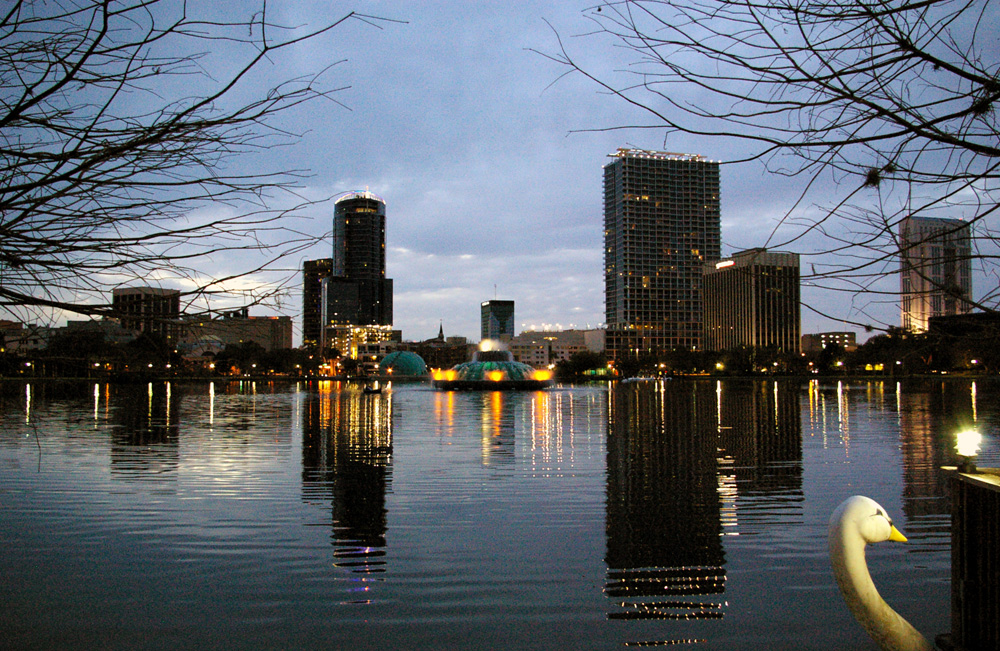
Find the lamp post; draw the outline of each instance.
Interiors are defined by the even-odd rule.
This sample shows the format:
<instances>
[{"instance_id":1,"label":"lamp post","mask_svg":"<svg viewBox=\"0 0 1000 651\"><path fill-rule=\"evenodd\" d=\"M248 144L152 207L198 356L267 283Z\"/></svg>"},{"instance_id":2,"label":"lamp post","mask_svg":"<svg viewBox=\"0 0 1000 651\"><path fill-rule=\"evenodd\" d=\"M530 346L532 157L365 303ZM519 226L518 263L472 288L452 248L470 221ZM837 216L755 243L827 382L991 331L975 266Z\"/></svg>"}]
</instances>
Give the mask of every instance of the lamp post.
<instances>
[{"instance_id":1,"label":"lamp post","mask_svg":"<svg viewBox=\"0 0 1000 651\"><path fill-rule=\"evenodd\" d=\"M956 450L962 459L958 466L958 471L962 473L971 474L977 473L977 469L975 463L975 459L980 449L982 437L978 431L974 430L964 430L956 434Z\"/></svg>"}]
</instances>

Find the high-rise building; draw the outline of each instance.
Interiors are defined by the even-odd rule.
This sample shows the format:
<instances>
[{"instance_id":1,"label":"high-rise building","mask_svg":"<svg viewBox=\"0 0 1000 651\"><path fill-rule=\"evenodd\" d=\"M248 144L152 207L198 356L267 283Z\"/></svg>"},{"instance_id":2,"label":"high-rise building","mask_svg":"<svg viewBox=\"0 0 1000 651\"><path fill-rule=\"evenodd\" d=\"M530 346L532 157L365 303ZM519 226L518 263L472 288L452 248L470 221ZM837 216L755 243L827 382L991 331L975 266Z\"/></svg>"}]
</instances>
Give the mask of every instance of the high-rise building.
<instances>
[{"instance_id":1,"label":"high-rise building","mask_svg":"<svg viewBox=\"0 0 1000 651\"><path fill-rule=\"evenodd\" d=\"M720 258L720 198L719 164L699 156L620 148L604 168L605 236L605 294L608 355L614 358L663 350L701 348L703 324L702 276L704 264Z\"/></svg>"},{"instance_id":2,"label":"high-rise building","mask_svg":"<svg viewBox=\"0 0 1000 651\"><path fill-rule=\"evenodd\" d=\"M971 236L969 224L961 220L918 217L909 217L902 220L899 230L902 328L916 332L927 331L930 317L966 314L971 311L972 286L971 271Z\"/></svg>"},{"instance_id":3,"label":"high-rise building","mask_svg":"<svg viewBox=\"0 0 1000 651\"><path fill-rule=\"evenodd\" d=\"M113 288L112 297L112 307L114 315L125 329L141 333L151 333L160 335L169 342L173 342L177 336L177 320L180 315L180 290L148 287Z\"/></svg>"},{"instance_id":4,"label":"high-rise building","mask_svg":"<svg viewBox=\"0 0 1000 651\"><path fill-rule=\"evenodd\" d=\"M741 346L772 349L788 353L798 353L800 349L800 284L799 255L794 253L770 252L761 247L736 253L731 257L706 266L704 272L704 349L718 351L728 350Z\"/></svg>"},{"instance_id":5,"label":"high-rise building","mask_svg":"<svg viewBox=\"0 0 1000 651\"><path fill-rule=\"evenodd\" d=\"M333 263L332 257L314 260L306 260L303 264L302 342L303 346L318 346L322 338L322 331L323 323L322 316L324 312L322 287L324 279L332 275Z\"/></svg>"},{"instance_id":6,"label":"high-rise building","mask_svg":"<svg viewBox=\"0 0 1000 651\"><path fill-rule=\"evenodd\" d=\"M493 300L486 301L481 304L481 339L485 340L510 341L515 335L514 300Z\"/></svg>"},{"instance_id":7,"label":"high-rise building","mask_svg":"<svg viewBox=\"0 0 1000 651\"><path fill-rule=\"evenodd\" d=\"M351 357L357 357L359 346L388 340L392 335L392 317L393 289L392 280L385 277L385 251L386 205L383 199L366 190L346 193L334 203L333 248L329 274L319 278L320 327L318 344L323 347L332 346ZM317 275L322 276L323 272L318 270Z\"/></svg>"}]
</instances>

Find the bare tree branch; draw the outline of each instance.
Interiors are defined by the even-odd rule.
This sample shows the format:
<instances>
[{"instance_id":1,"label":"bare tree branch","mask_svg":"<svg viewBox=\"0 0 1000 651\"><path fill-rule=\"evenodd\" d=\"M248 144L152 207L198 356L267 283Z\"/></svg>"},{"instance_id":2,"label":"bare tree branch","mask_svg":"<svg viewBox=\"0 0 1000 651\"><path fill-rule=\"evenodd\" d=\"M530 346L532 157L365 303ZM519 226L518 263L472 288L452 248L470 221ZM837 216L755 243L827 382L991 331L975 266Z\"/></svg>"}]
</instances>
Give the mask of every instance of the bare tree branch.
<instances>
[{"instance_id":1,"label":"bare tree branch","mask_svg":"<svg viewBox=\"0 0 1000 651\"><path fill-rule=\"evenodd\" d=\"M627 53L629 67L609 76L592 73L571 54L571 42L557 34L557 49L544 55L647 113L651 122L604 128L642 128L743 141L746 154L737 161L760 160L775 174L807 176L809 186L821 177L835 181L843 196L821 206L820 216L800 217L801 208L817 208L801 196L765 245L786 246L820 233L829 245L807 255L817 259L802 280L840 291L888 296L874 281L898 270L899 243L895 235L901 220L911 215L959 217L972 225L976 266L995 277L999 250L996 225L1000 155L997 103L1000 98L1000 74L995 37L998 8L983 0L780 0L619 0L586 10L597 29L581 37L589 42L599 39ZM995 310L1000 295L989 288L976 306Z\"/></svg>"},{"instance_id":2,"label":"bare tree branch","mask_svg":"<svg viewBox=\"0 0 1000 651\"><path fill-rule=\"evenodd\" d=\"M57 309L92 315L109 314L108 293L113 286L162 279L187 279L191 297L228 292L234 281L272 266L317 240L290 225L307 205L295 191L306 176L305 170L287 169L240 172L257 152L295 142L299 138L274 118L308 102L330 98L343 88L326 86L324 78L330 67L269 86L260 85L260 73L286 51L354 21L380 26L383 19L351 12L310 28L283 26L271 21L265 0L256 12L240 19L227 8L222 18L194 15L200 9L181 0L57 0L43 3L18 0L0 15L0 312ZM205 273L219 255L254 251L251 267L216 279Z\"/></svg>"}]
</instances>

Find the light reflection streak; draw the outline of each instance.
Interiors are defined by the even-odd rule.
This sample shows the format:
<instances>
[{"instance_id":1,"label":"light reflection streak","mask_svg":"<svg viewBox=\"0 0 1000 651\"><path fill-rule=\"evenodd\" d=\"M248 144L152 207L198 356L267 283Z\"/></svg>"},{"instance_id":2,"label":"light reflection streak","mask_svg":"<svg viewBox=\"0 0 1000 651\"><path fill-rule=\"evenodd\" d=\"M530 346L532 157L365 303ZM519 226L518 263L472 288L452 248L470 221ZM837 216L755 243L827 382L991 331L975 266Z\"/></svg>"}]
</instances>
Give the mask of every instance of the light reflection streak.
<instances>
[{"instance_id":1,"label":"light reflection streak","mask_svg":"<svg viewBox=\"0 0 1000 651\"><path fill-rule=\"evenodd\" d=\"M100 384L95 383L93 388L94 406L93 414L94 420L94 428L97 429L98 427L99 416L100 394Z\"/></svg>"},{"instance_id":2,"label":"light reflection streak","mask_svg":"<svg viewBox=\"0 0 1000 651\"><path fill-rule=\"evenodd\" d=\"M843 381L838 381L837 389L838 407L838 421L840 436L845 448L845 452L849 454L851 433L850 428L848 394L850 389L845 386Z\"/></svg>"},{"instance_id":3,"label":"light reflection streak","mask_svg":"<svg viewBox=\"0 0 1000 651\"><path fill-rule=\"evenodd\" d=\"M779 409L779 390L777 381L774 381L772 390L773 398L774 414L775 432L779 432L779 425L781 421Z\"/></svg>"},{"instance_id":4,"label":"light reflection streak","mask_svg":"<svg viewBox=\"0 0 1000 651\"><path fill-rule=\"evenodd\" d=\"M32 394L32 386L30 383L25 385L25 423L28 424L30 423L31 410Z\"/></svg>"},{"instance_id":5,"label":"light reflection streak","mask_svg":"<svg viewBox=\"0 0 1000 651\"><path fill-rule=\"evenodd\" d=\"M971 396L972 418L973 422L978 422L977 405L977 385L976 381L972 381L970 389Z\"/></svg>"},{"instance_id":6,"label":"light reflection streak","mask_svg":"<svg viewBox=\"0 0 1000 651\"><path fill-rule=\"evenodd\" d=\"M722 528L721 536L739 536L738 525L737 501L739 496L735 467L735 460L730 454L717 457L718 467L717 477L720 502L720 521Z\"/></svg>"},{"instance_id":7,"label":"light reflection streak","mask_svg":"<svg viewBox=\"0 0 1000 651\"><path fill-rule=\"evenodd\" d=\"M722 382L717 379L716 386L716 411L717 431L721 432L722 428Z\"/></svg>"}]
</instances>

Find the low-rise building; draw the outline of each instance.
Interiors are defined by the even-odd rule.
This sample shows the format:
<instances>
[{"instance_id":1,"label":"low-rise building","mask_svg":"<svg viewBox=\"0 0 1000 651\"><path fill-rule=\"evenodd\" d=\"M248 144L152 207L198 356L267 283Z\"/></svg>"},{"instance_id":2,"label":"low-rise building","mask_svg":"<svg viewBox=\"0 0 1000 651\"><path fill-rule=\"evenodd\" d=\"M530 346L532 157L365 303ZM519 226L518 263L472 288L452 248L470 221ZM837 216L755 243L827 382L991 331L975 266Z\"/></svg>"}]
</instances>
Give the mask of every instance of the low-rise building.
<instances>
[{"instance_id":1,"label":"low-rise building","mask_svg":"<svg viewBox=\"0 0 1000 651\"><path fill-rule=\"evenodd\" d=\"M539 368L567 360L575 353L588 351L595 352L604 352L604 330L566 330L562 331L525 331L513 338L508 346L517 361Z\"/></svg>"},{"instance_id":2,"label":"low-rise building","mask_svg":"<svg viewBox=\"0 0 1000 651\"><path fill-rule=\"evenodd\" d=\"M180 321L181 334L179 348L188 351L200 350L214 352L216 348L253 342L270 351L292 348L292 318L285 316L249 316L247 308L228 313L219 318L212 318L205 316L185 316Z\"/></svg>"},{"instance_id":3,"label":"low-rise building","mask_svg":"<svg viewBox=\"0 0 1000 651\"><path fill-rule=\"evenodd\" d=\"M848 331L840 332L826 332L801 335L801 350L803 354L817 353L823 351L827 345L833 344L839 346L846 352L854 352L857 348L856 337L856 333Z\"/></svg>"}]
</instances>

